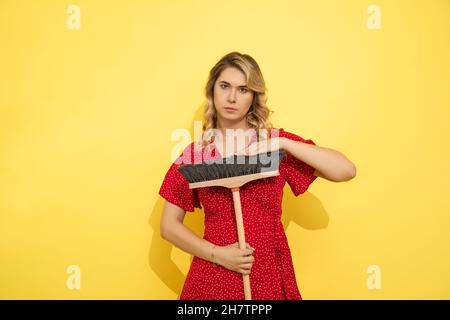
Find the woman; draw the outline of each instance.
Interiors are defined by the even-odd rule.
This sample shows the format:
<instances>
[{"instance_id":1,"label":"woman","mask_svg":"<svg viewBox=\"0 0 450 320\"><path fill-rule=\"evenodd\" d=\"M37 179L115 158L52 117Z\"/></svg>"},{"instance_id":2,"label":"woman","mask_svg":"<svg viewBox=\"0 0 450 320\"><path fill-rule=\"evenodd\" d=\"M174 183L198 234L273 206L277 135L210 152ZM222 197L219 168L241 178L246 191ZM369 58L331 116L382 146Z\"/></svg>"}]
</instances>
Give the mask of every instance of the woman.
<instances>
[{"instance_id":1,"label":"woman","mask_svg":"<svg viewBox=\"0 0 450 320\"><path fill-rule=\"evenodd\" d=\"M204 112L203 137L199 144L191 143L169 169L158 193L166 199L161 220L161 237L194 256L179 299L244 299L242 274L250 274L252 298L256 300L293 299L302 299L297 285L290 251L281 220L281 204L284 185L286 181L296 196L305 192L310 184L318 177L333 181L347 181L356 176L356 166L338 151L318 146L312 141L281 129L273 128L269 119L270 111L266 104L266 86L260 69L254 58L235 51L224 56L212 69L205 89L206 101ZM232 193L226 187L209 187L189 189L188 182L177 170L180 163L220 159L235 154L253 155L258 153L283 149L287 151L279 166L279 175L249 182L240 188L240 192L247 248L242 250L238 248ZM204 238L200 238L182 223L187 210L191 212L203 206L205 214Z\"/></svg>"}]
</instances>

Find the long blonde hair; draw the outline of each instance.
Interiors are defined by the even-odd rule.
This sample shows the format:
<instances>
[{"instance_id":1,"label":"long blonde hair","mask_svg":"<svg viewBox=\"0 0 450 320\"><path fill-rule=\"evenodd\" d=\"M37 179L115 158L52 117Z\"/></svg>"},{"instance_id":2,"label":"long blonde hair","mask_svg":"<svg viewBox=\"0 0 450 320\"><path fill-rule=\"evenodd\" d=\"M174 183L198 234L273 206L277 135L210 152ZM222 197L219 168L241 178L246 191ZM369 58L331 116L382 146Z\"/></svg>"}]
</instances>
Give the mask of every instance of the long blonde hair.
<instances>
[{"instance_id":1,"label":"long blonde hair","mask_svg":"<svg viewBox=\"0 0 450 320\"><path fill-rule=\"evenodd\" d=\"M210 71L208 79L205 88L206 101L204 103L204 107L202 133L202 141L200 141L201 148L207 146L211 141L213 129L217 129L217 112L214 105L214 86L218 78L223 70L229 67L233 67L243 72L246 78L248 88L253 91L254 95L251 107L246 115L248 128L255 130L259 139L259 130L264 129L269 130L273 128L269 118L272 112L266 104L267 100L267 90L262 73L256 61L250 55L244 54L234 51L222 57Z\"/></svg>"}]
</instances>

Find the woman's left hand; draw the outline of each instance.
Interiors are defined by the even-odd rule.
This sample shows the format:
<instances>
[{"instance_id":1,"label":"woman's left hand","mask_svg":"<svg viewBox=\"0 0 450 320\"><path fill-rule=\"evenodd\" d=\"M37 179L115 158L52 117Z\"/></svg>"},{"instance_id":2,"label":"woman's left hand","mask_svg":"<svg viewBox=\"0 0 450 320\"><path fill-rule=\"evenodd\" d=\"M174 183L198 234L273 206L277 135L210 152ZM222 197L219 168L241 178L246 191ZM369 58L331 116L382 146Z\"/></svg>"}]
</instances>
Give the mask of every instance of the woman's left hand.
<instances>
[{"instance_id":1,"label":"woman's left hand","mask_svg":"<svg viewBox=\"0 0 450 320\"><path fill-rule=\"evenodd\" d=\"M271 152L279 150L284 148L284 138L282 137L274 137L274 138L258 141L260 142L254 142L247 146L244 150L244 154L248 156L252 156L261 153Z\"/></svg>"}]
</instances>

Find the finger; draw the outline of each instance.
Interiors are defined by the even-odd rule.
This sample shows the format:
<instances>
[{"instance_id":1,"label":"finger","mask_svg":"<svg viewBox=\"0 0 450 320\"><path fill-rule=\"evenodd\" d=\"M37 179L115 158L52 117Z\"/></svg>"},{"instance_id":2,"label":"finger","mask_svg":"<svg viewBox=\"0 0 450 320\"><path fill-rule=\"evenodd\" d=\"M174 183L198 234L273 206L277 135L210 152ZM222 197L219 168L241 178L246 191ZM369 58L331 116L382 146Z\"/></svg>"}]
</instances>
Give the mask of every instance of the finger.
<instances>
[{"instance_id":1,"label":"finger","mask_svg":"<svg viewBox=\"0 0 450 320\"><path fill-rule=\"evenodd\" d=\"M259 150L259 149L254 146L253 146L248 149L248 153L254 155L252 154L257 154Z\"/></svg>"},{"instance_id":2,"label":"finger","mask_svg":"<svg viewBox=\"0 0 450 320\"><path fill-rule=\"evenodd\" d=\"M251 145L247 146L244 150L246 151L244 152L250 153L255 152L256 148L257 150L256 145L252 144L254 145Z\"/></svg>"},{"instance_id":3,"label":"finger","mask_svg":"<svg viewBox=\"0 0 450 320\"><path fill-rule=\"evenodd\" d=\"M241 265L241 269L246 270L250 270L252 266L252 264L250 263L246 263L248 264L243 264Z\"/></svg>"},{"instance_id":4,"label":"finger","mask_svg":"<svg viewBox=\"0 0 450 320\"><path fill-rule=\"evenodd\" d=\"M238 150L236 153L236 155L246 155L246 148L245 148Z\"/></svg>"},{"instance_id":5,"label":"finger","mask_svg":"<svg viewBox=\"0 0 450 320\"><path fill-rule=\"evenodd\" d=\"M253 254L254 250L255 249L246 249L242 250L242 255L244 256L248 256Z\"/></svg>"},{"instance_id":6,"label":"finger","mask_svg":"<svg viewBox=\"0 0 450 320\"><path fill-rule=\"evenodd\" d=\"M254 258L254 257L250 255L250 256L243 257L237 261L241 264L244 264L253 263L255 259Z\"/></svg>"},{"instance_id":7,"label":"finger","mask_svg":"<svg viewBox=\"0 0 450 320\"><path fill-rule=\"evenodd\" d=\"M246 247L251 249L254 250L254 248L248 243L246 243Z\"/></svg>"},{"instance_id":8,"label":"finger","mask_svg":"<svg viewBox=\"0 0 450 320\"><path fill-rule=\"evenodd\" d=\"M240 273L242 273L244 275L249 275L250 274L250 270L247 270L241 269Z\"/></svg>"},{"instance_id":9,"label":"finger","mask_svg":"<svg viewBox=\"0 0 450 320\"><path fill-rule=\"evenodd\" d=\"M246 244L246 248L242 249L240 249L240 247L239 242L237 242L233 244L233 246L239 248L242 252L242 254L246 253L247 255L249 254L245 252L249 252L250 249L250 254L253 250L254 252L254 248L252 248L247 242Z\"/></svg>"}]
</instances>

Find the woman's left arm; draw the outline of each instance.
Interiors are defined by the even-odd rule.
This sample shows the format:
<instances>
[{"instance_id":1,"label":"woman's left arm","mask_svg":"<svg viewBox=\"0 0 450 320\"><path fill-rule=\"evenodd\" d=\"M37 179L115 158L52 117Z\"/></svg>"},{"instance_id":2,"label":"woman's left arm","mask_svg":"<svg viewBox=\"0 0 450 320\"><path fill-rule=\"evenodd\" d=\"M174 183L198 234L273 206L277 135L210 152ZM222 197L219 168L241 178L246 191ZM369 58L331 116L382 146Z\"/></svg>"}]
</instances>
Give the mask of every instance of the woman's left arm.
<instances>
[{"instance_id":1,"label":"woman's left arm","mask_svg":"<svg viewBox=\"0 0 450 320\"><path fill-rule=\"evenodd\" d=\"M336 150L300 142L283 137L279 137L279 147L289 153L296 158L315 168L314 175L321 177L334 182L348 181L356 176L356 166L343 154Z\"/></svg>"}]
</instances>

